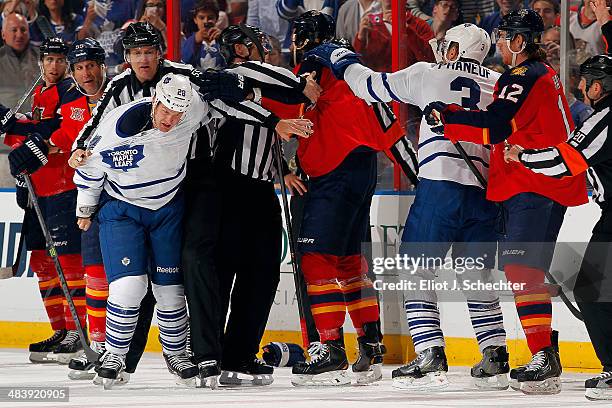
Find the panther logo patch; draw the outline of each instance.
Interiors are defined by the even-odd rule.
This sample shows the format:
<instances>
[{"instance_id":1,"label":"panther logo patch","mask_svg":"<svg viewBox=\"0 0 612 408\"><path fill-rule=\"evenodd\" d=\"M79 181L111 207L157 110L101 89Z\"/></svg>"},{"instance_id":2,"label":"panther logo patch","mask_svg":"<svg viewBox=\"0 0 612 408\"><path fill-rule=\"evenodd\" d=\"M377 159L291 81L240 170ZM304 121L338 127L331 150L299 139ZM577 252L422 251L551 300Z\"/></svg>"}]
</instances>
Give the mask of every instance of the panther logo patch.
<instances>
[{"instance_id":1,"label":"panther logo patch","mask_svg":"<svg viewBox=\"0 0 612 408\"><path fill-rule=\"evenodd\" d=\"M71 107L71 110L70 119L77 121L84 121L84 114L85 110L86 109L82 108Z\"/></svg>"}]
</instances>

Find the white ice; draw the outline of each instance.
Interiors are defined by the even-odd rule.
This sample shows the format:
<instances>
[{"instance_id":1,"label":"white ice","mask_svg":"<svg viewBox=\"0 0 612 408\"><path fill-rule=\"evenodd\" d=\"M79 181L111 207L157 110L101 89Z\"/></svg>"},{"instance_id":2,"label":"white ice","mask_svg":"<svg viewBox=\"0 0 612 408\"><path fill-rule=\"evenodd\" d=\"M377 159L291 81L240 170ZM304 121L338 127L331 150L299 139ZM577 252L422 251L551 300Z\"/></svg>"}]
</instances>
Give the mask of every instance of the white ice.
<instances>
[{"instance_id":1,"label":"white ice","mask_svg":"<svg viewBox=\"0 0 612 408\"><path fill-rule=\"evenodd\" d=\"M384 381L371 386L350 386L338 388L296 388L290 384L290 368L276 369L274 382L271 386L212 390L180 388L166 369L160 353L145 353L136 373L132 376L129 384L120 388L106 391L88 381L72 381L67 378L68 367L56 365L35 365L28 362L27 350L0 349L0 387L15 386L69 386L69 402L59 403L28 402L0 403L0 407L33 408L43 407L128 408L153 407L229 407L330 408L421 407L531 407L537 408L556 407L610 406L610 402L588 402L584 396L584 380L593 374L564 373L562 377L563 389L560 394L552 396L527 396L515 391L477 391L471 388L468 367L451 367L449 375L451 386L444 391L435 393L422 393L408 392L391 388L391 370L396 366L384 366Z\"/></svg>"}]
</instances>

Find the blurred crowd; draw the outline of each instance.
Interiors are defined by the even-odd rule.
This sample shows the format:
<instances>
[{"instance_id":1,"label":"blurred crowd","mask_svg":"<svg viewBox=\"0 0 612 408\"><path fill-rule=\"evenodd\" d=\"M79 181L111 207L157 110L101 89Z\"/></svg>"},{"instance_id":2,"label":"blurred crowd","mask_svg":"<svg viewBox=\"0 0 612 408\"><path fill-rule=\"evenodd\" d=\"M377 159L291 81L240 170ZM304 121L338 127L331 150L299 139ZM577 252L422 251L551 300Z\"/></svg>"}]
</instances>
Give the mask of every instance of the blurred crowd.
<instances>
[{"instance_id":1,"label":"blurred crowd","mask_svg":"<svg viewBox=\"0 0 612 408\"><path fill-rule=\"evenodd\" d=\"M365 64L378 71L391 71L392 29L391 0L181 0L182 61L203 69L225 67L225 62L219 50L217 38L226 26L243 22L259 27L269 35L270 62L282 66L290 65L290 34L292 20L305 11L316 9L332 15L337 21L336 36L349 40L356 51L360 53ZM39 75L38 48L49 29L69 43L87 37L95 37L104 46L109 75L116 75L125 68L121 40L127 26L136 21L148 21L166 37L166 0L0 0L2 38L0 49L0 102L6 106L14 106ZM531 8L542 16L547 29L542 37L550 64L558 70L560 65L560 0L407 0L406 17L405 57L402 66L408 66L418 61L435 61L431 43L442 39L449 28L464 23L475 23L491 34L505 14L520 8ZM579 123L591 112L577 97L578 66L587 58L604 52L605 48L597 18L587 0L571 0L569 28L571 35L568 52L569 70L567 92L575 122ZM417 141L416 124L421 120L417 108L408 108L406 128ZM494 46L484 64L500 71L505 69ZM0 154L0 187L12 186L12 178L5 176L4 154ZM28 111L26 102L21 111Z\"/></svg>"}]
</instances>

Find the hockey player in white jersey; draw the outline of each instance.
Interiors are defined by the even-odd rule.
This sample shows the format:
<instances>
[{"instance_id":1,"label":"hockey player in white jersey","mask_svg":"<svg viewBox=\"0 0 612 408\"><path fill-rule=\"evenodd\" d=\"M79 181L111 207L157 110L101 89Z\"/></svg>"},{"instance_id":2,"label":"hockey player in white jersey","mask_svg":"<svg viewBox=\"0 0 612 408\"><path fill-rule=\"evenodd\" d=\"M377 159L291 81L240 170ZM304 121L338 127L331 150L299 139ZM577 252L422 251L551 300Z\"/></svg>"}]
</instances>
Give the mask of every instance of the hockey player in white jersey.
<instances>
[{"instance_id":1,"label":"hockey player in white jersey","mask_svg":"<svg viewBox=\"0 0 612 408\"><path fill-rule=\"evenodd\" d=\"M157 316L163 353L171 373L188 385L194 385L199 371L186 354L187 316L180 263L183 205L183 199L180 187L186 173L185 164L190 143L194 132L213 118L222 116L202 100L192 88L188 77L168 73L157 84L154 98L143 98L121 106L110 112L100 123L87 147L92 154L84 164L76 170L74 179L78 192L76 212L79 226L85 230L89 227L92 215L96 212L100 225L100 238L105 267L109 284L109 296L107 306L106 349L97 372L105 388L110 388L126 365L124 361L135 328L140 303L147 290L148 282L146 271L151 270L152 289L157 301ZM280 121L271 116L266 119L285 138L291 132L305 137L310 134L308 120ZM262 123L255 117L223 105L222 111L237 118Z\"/></svg>"},{"instance_id":2,"label":"hockey player in white jersey","mask_svg":"<svg viewBox=\"0 0 612 408\"><path fill-rule=\"evenodd\" d=\"M482 269L472 269L456 276L462 288L465 281L491 281L490 270L494 265L496 245L495 223L497 216L497 207L485 198L485 190L452 143L430 129L426 122L421 121L418 151L420 182L404 228L402 251L411 255L444 258L452 244L454 258L483 257L488 260ZM419 62L403 70L393 73L377 73L362 65L355 53L331 44L323 44L306 55L331 67L337 77L344 79L356 95L369 102L385 102L394 101L413 104L423 109L432 101L441 100L460 104L467 109L484 108L491 102L494 86L500 75L480 65L490 49L491 42L487 33L473 24L464 24L448 30L445 38L436 49L438 63ZM417 357L407 365L392 372L395 387L407 389L434 389L447 387L448 381L445 374L448 370L435 290L416 290L405 292L406 314ZM502 315L497 294L492 291L464 290L472 323L483 359L470 370L477 386L486 389L504 389L508 387L507 374L509 370ZM462 143L463 147L474 164L486 178L488 172L489 148L471 143ZM435 279L435 270L420 270L409 278L416 282Z\"/></svg>"}]
</instances>

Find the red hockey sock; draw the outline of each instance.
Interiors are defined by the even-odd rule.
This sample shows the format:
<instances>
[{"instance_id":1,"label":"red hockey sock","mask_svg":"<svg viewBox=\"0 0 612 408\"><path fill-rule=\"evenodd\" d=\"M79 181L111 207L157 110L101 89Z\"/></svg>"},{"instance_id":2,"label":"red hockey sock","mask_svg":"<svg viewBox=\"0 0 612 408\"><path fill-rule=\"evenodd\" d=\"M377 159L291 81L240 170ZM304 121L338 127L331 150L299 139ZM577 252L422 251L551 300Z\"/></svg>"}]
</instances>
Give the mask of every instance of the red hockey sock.
<instances>
[{"instance_id":1,"label":"red hockey sock","mask_svg":"<svg viewBox=\"0 0 612 408\"><path fill-rule=\"evenodd\" d=\"M307 290L311 306L311 311L322 342L329 340L337 340L340 336L340 329L345 321L346 310L341 289L336 280L337 272L336 266L338 257L316 253L305 253L302 258L302 268L307 286Z\"/></svg>"},{"instance_id":2,"label":"red hockey sock","mask_svg":"<svg viewBox=\"0 0 612 408\"><path fill-rule=\"evenodd\" d=\"M338 267L339 273L339 282L343 295L345 303L358 336L364 336L363 324L377 321L379 317L379 310L377 298L371 280L366 276L367 270L367 263L364 257L360 255L347 256L339 257Z\"/></svg>"},{"instance_id":3,"label":"red hockey sock","mask_svg":"<svg viewBox=\"0 0 612 408\"><path fill-rule=\"evenodd\" d=\"M505 265L505 273L508 281L524 284L522 290L513 291L517 310L531 353L534 354L546 347L551 346L551 333L552 307L550 294L544 282L545 275L542 270L521 265Z\"/></svg>"},{"instance_id":4,"label":"red hockey sock","mask_svg":"<svg viewBox=\"0 0 612 408\"><path fill-rule=\"evenodd\" d=\"M85 269L82 265L82 259L80 254L70 254L68 255L60 255L59 260L73 301L82 326L85 328L86 322L85 278L84 280ZM71 314L66 299L63 300L64 308L64 314L66 322L66 328L69 330L75 330L76 326Z\"/></svg>"},{"instance_id":5,"label":"red hockey sock","mask_svg":"<svg viewBox=\"0 0 612 408\"><path fill-rule=\"evenodd\" d=\"M85 267L87 288L86 286L86 294L87 314L88 318L90 339L94 341L101 342L105 341L106 317L106 311L108 295L108 284L103 265L89 265Z\"/></svg>"},{"instance_id":6,"label":"red hockey sock","mask_svg":"<svg viewBox=\"0 0 612 408\"><path fill-rule=\"evenodd\" d=\"M66 328L66 323L64 317L63 300L64 296L60 286L59 280L52 259L42 250L35 250L31 252L30 267L37 276L39 288L42 300L51 324L51 326L54 331Z\"/></svg>"}]
</instances>

